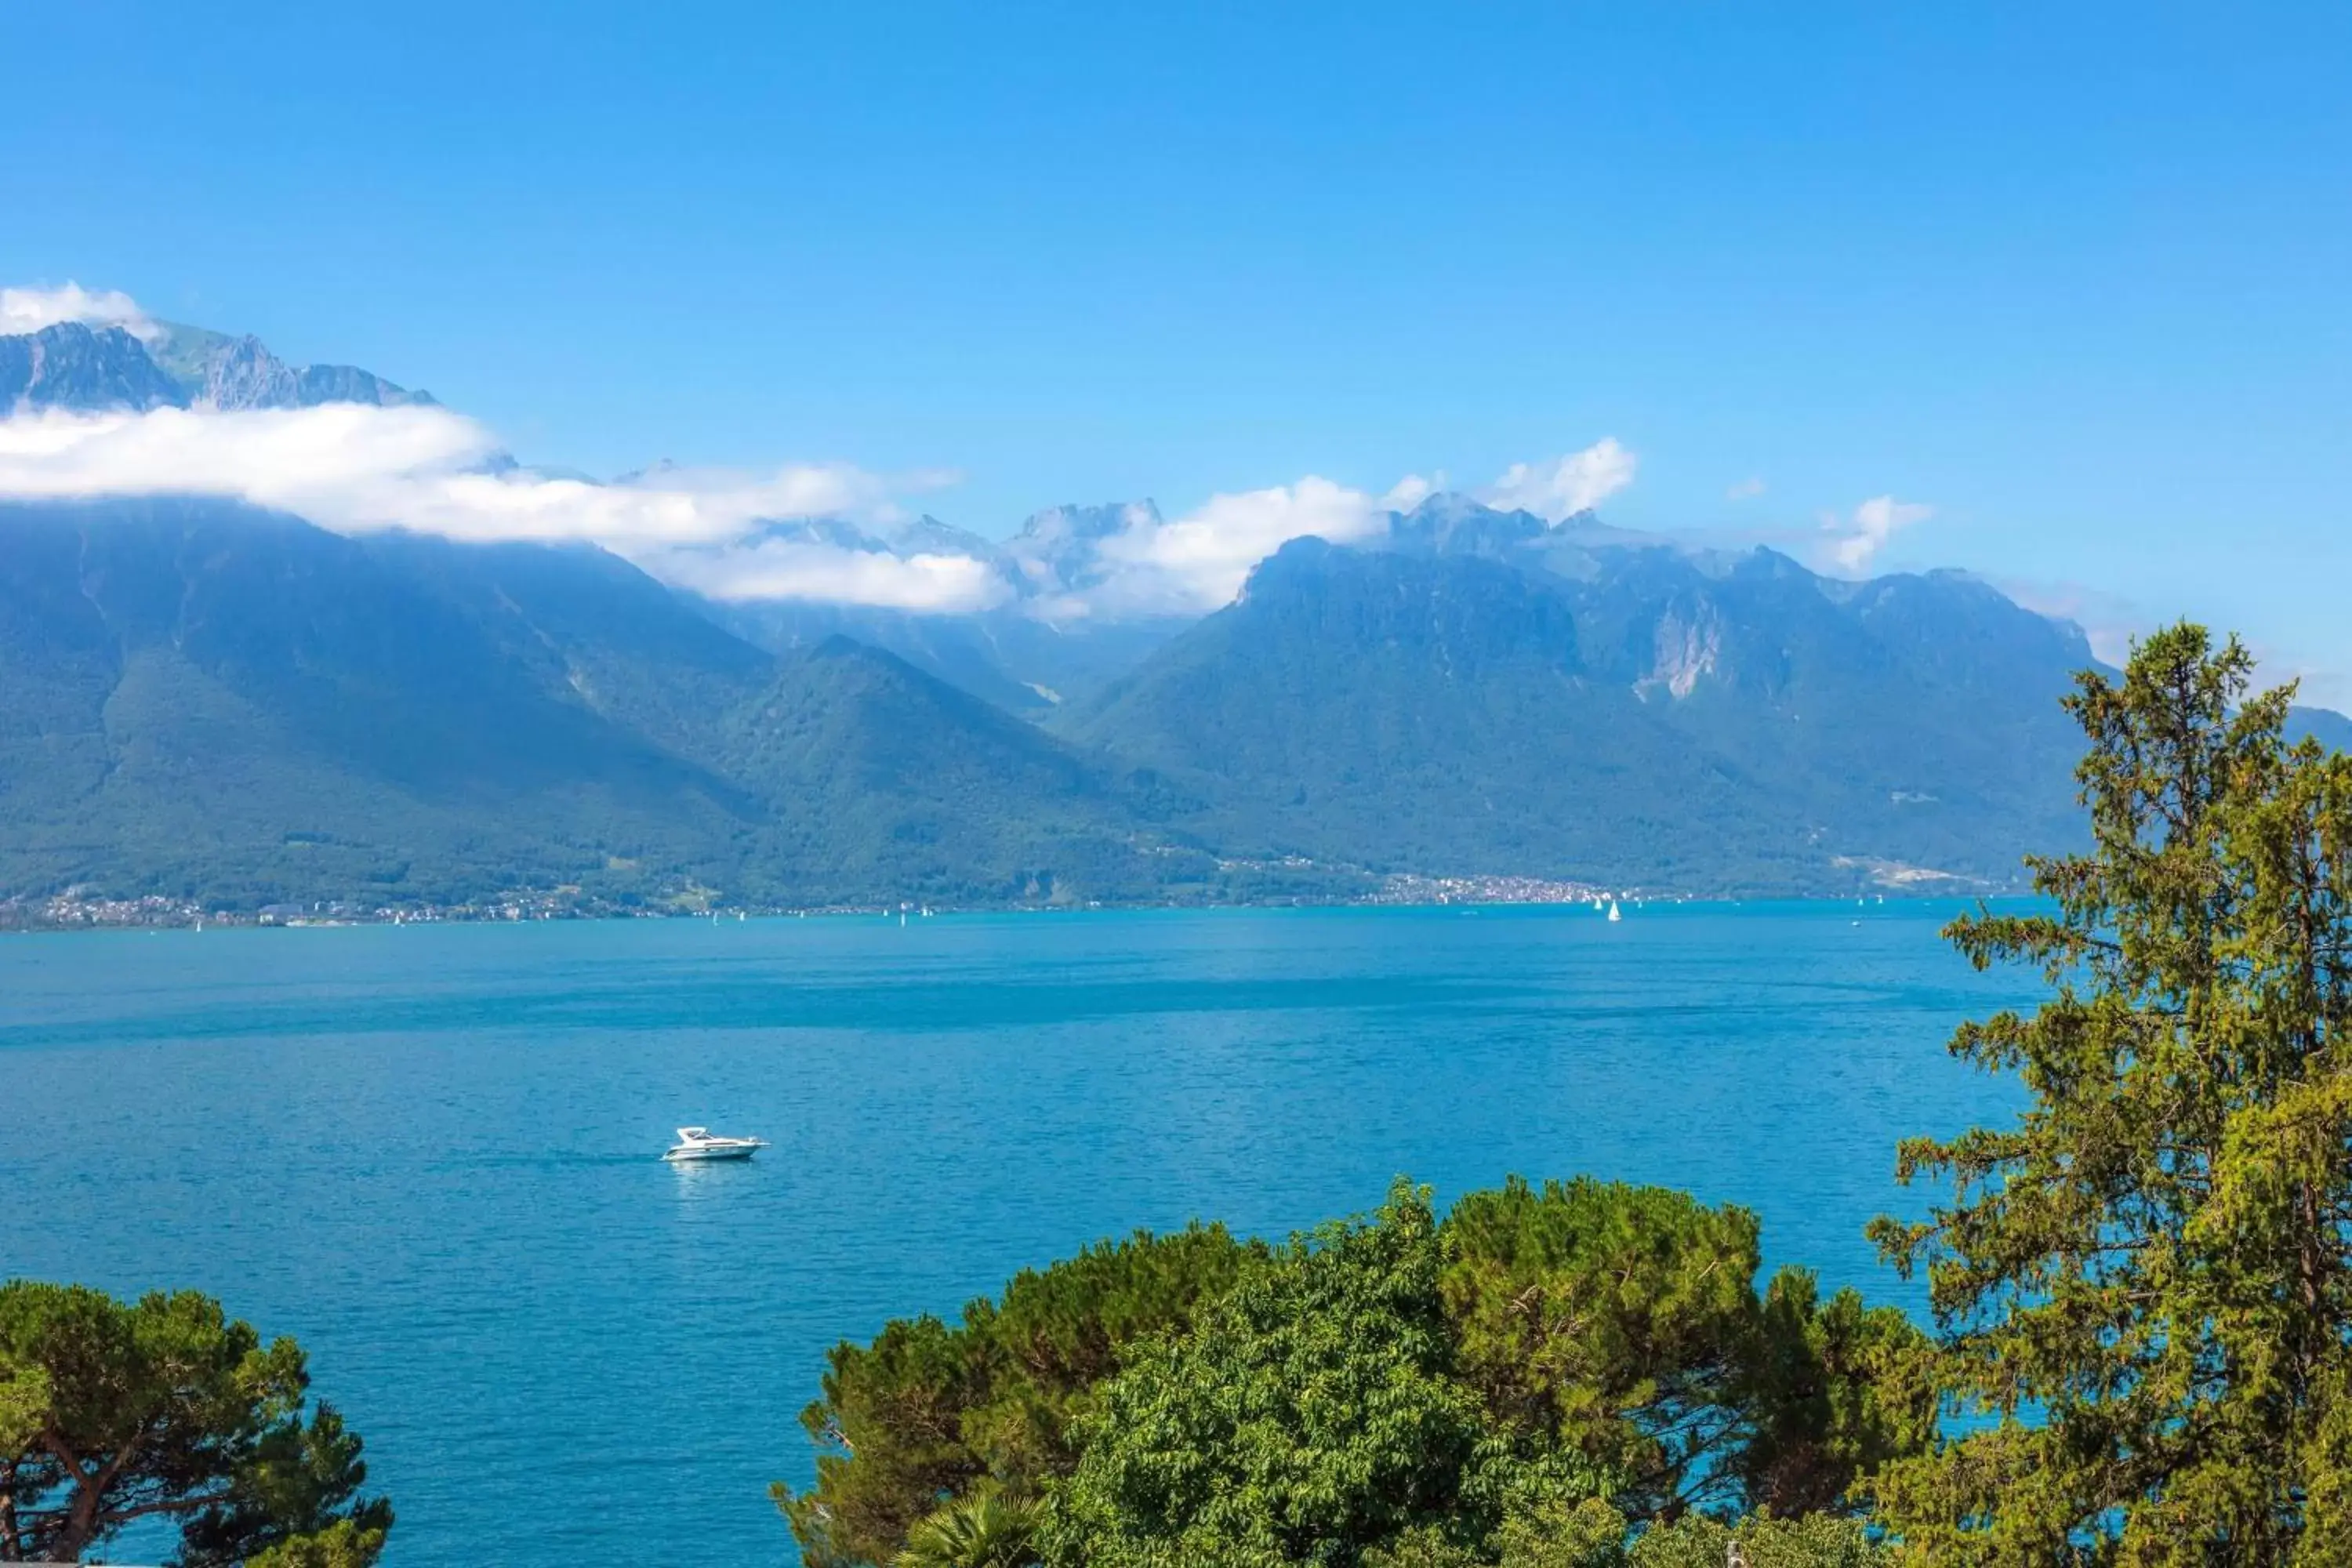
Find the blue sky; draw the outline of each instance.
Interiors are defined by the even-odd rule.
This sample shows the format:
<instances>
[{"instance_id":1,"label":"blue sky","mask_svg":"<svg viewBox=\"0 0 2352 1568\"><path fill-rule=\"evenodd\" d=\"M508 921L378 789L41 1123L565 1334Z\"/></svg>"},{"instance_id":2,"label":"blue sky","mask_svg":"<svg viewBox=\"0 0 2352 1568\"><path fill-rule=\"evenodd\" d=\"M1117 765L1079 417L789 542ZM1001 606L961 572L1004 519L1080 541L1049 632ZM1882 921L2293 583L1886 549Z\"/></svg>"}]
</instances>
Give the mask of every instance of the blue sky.
<instances>
[{"instance_id":1,"label":"blue sky","mask_svg":"<svg viewBox=\"0 0 2352 1568\"><path fill-rule=\"evenodd\" d=\"M122 289L161 315L256 332L289 357L347 360L432 389L532 459L610 474L664 456L692 466L822 460L964 476L926 504L951 521L1000 535L1037 505L1151 495L1171 509L1311 474L1378 493L1409 471L1483 483L1511 464L1617 437L1641 459L1612 521L1797 537L1877 496L1933 509L1892 540L1878 566L1963 565L2105 626L2189 612L2237 628L2335 701L2351 700L2352 424L2352 8L1917 5L460 6L215 8L94 3L12 10L0 165L0 281Z\"/></svg>"}]
</instances>

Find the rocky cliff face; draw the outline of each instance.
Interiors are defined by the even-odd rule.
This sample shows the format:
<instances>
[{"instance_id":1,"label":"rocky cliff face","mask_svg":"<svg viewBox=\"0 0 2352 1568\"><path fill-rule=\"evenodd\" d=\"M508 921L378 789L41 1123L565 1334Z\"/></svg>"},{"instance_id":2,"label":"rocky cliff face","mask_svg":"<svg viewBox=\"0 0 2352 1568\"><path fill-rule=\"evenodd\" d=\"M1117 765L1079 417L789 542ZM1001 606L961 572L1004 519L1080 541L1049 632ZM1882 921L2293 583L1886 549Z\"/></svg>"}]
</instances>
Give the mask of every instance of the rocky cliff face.
<instances>
[{"instance_id":1,"label":"rocky cliff face","mask_svg":"<svg viewBox=\"0 0 2352 1568\"><path fill-rule=\"evenodd\" d=\"M155 363L140 340L121 327L94 328L81 323L59 323L29 334L0 336L0 410L20 406L82 410L125 409L135 411L187 404L186 390Z\"/></svg>"},{"instance_id":2,"label":"rocky cliff face","mask_svg":"<svg viewBox=\"0 0 2352 1568\"><path fill-rule=\"evenodd\" d=\"M141 333L123 328L66 321L29 334L0 336L0 409L143 412L159 407L192 407L230 411L313 406L331 403L357 403L385 406L434 403L429 394L410 391L362 369L343 365L295 365L278 357L253 336L232 337L198 329L155 324Z\"/></svg>"}]
</instances>

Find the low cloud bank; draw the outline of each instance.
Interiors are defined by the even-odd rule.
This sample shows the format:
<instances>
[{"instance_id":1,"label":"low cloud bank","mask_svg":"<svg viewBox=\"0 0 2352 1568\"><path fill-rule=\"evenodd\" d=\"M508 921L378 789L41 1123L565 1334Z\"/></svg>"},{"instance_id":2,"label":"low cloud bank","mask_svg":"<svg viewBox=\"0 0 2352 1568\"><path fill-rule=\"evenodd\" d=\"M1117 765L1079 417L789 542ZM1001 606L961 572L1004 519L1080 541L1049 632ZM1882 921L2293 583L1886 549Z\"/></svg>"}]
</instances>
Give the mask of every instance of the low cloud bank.
<instances>
[{"instance_id":1,"label":"low cloud bank","mask_svg":"<svg viewBox=\"0 0 2352 1568\"><path fill-rule=\"evenodd\" d=\"M593 542L684 587L726 600L800 599L940 613L985 610L1014 596L1013 576L1003 561L942 550L892 550L885 542L908 517L905 498L953 482L953 475L882 476L845 464L801 464L757 473L665 468L607 484L513 468L484 426L443 407L335 404L303 409L237 411L166 408L142 413L21 412L0 420L0 498L58 500L170 494L219 496L291 513L342 533L402 528L466 541ZM1419 504L1436 486L1415 475L1379 496L1312 475L1287 485L1218 495L1172 520L1133 507L1120 529L1096 542L1081 582L1046 584L1034 606L1045 618L1202 614L1232 601L1253 567L1291 540L1310 535L1346 544L1381 537L1391 513ZM1632 480L1633 456L1612 439L1545 463L1515 465L1482 496L1559 519L1583 510ZM26 301L9 290L12 321L72 310L117 309L100 295ZM857 525L830 537L782 536L775 523L838 519Z\"/></svg>"},{"instance_id":2,"label":"low cloud bank","mask_svg":"<svg viewBox=\"0 0 2352 1568\"><path fill-rule=\"evenodd\" d=\"M1172 520L1134 505L1109 534L1079 542L1054 563L982 545L963 553L934 534L897 549L888 541L908 524L907 498L954 482L951 474L878 475L842 463L797 464L761 472L660 468L605 484L516 468L484 426L443 407L337 404L301 409L0 413L0 500L65 500L174 494L222 497L288 512L346 534L400 528L464 541L594 542L666 580L722 600L798 599L944 613L987 609L1028 590L1033 611L1049 619L1206 613L1232 601L1255 564L1291 540L1312 535L1342 544L1371 541L1444 483L1411 475L1380 496L1313 475L1270 488L1219 494ZM1593 507L1633 480L1635 456L1612 437L1576 452L1509 468L1477 499L1558 521ZM64 286L0 288L0 335L21 335L68 321L122 327L148 339L162 331L128 294Z\"/></svg>"},{"instance_id":3,"label":"low cloud bank","mask_svg":"<svg viewBox=\"0 0 2352 1568\"><path fill-rule=\"evenodd\" d=\"M765 539L730 543L715 549L667 548L639 558L639 565L666 581L724 602L807 600L933 614L969 613L995 607L1013 597L1013 587L988 563L962 554L918 552L904 556L798 540Z\"/></svg>"},{"instance_id":4,"label":"low cloud bank","mask_svg":"<svg viewBox=\"0 0 2352 1568\"><path fill-rule=\"evenodd\" d=\"M222 412L165 408L142 414L22 413L0 421L0 498L47 500L163 494L220 496L292 513L348 534L399 528L468 541L594 542L679 583L729 597L801 598L937 610L980 609L1002 596L980 563L804 542L786 550L754 536L764 522L831 516L887 527L903 517L895 496L941 482L939 475L896 480L842 464L790 466L759 474L670 468L608 485L503 467L496 440L478 423L442 408L334 405L295 410Z\"/></svg>"}]
</instances>

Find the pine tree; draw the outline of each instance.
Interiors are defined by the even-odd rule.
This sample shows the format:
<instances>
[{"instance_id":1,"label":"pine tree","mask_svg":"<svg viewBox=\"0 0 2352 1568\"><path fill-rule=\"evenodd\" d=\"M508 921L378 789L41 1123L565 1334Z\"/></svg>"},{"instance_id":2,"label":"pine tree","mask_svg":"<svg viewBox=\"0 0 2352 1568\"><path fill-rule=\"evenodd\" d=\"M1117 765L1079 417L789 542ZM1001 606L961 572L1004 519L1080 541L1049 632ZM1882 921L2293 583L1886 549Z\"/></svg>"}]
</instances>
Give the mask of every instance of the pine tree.
<instances>
[{"instance_id":1,"label":"pine tree","mask_svg":"<svg viewBox=\"0 0 2352 1568\"><path fill-rule=\"evenodd\" d=\"M1979 970L2000 962L2038 967L2052 991L2041 1007L1963 1026L1951 1049L1981 1068L2019 1073L2032 1100L2014 1127L1905 1143L1898 1175L1949 1180L1949 1201L1916 1225L1882 1218L1873 1235L1901 1269L1926 1269L1939 1339L1916 1372L1945 1394L1946 1436L1930 1453L1890 1465L1876 1485L1883 1517L1915 1557L1940 1564L2258 1564L2352 1562L2352 759L2283 741L2289 690L2247 698L2252 660L2234 640L2217 649L2202 628L2182 624L2138 645L2121 680L2086 672L2067 703L2091 740L2079 776L2095 838L2088 852L2032 863L2052 912L1969 916L1948 933Z\"/></svg>"}]
</instances>

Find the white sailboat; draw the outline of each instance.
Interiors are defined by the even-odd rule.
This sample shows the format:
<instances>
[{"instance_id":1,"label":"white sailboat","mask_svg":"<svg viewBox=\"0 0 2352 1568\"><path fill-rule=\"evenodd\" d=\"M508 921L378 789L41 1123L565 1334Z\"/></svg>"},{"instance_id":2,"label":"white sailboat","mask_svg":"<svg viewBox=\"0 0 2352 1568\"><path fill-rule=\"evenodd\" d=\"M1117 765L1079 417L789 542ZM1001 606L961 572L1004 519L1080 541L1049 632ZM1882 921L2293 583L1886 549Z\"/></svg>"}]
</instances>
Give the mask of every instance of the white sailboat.
<instances>
[{"instance_id":1,"label":"white sailboat","mask_svg":"<svg viewBox=\"0 0 2352 1568\"><path fill-rule=\"evenodd\" d=\"M1612 923L1622 921L1622 913L1617 900L1612 900L1609 905L1606 919Z\"/></svg>"}]
</instances>

